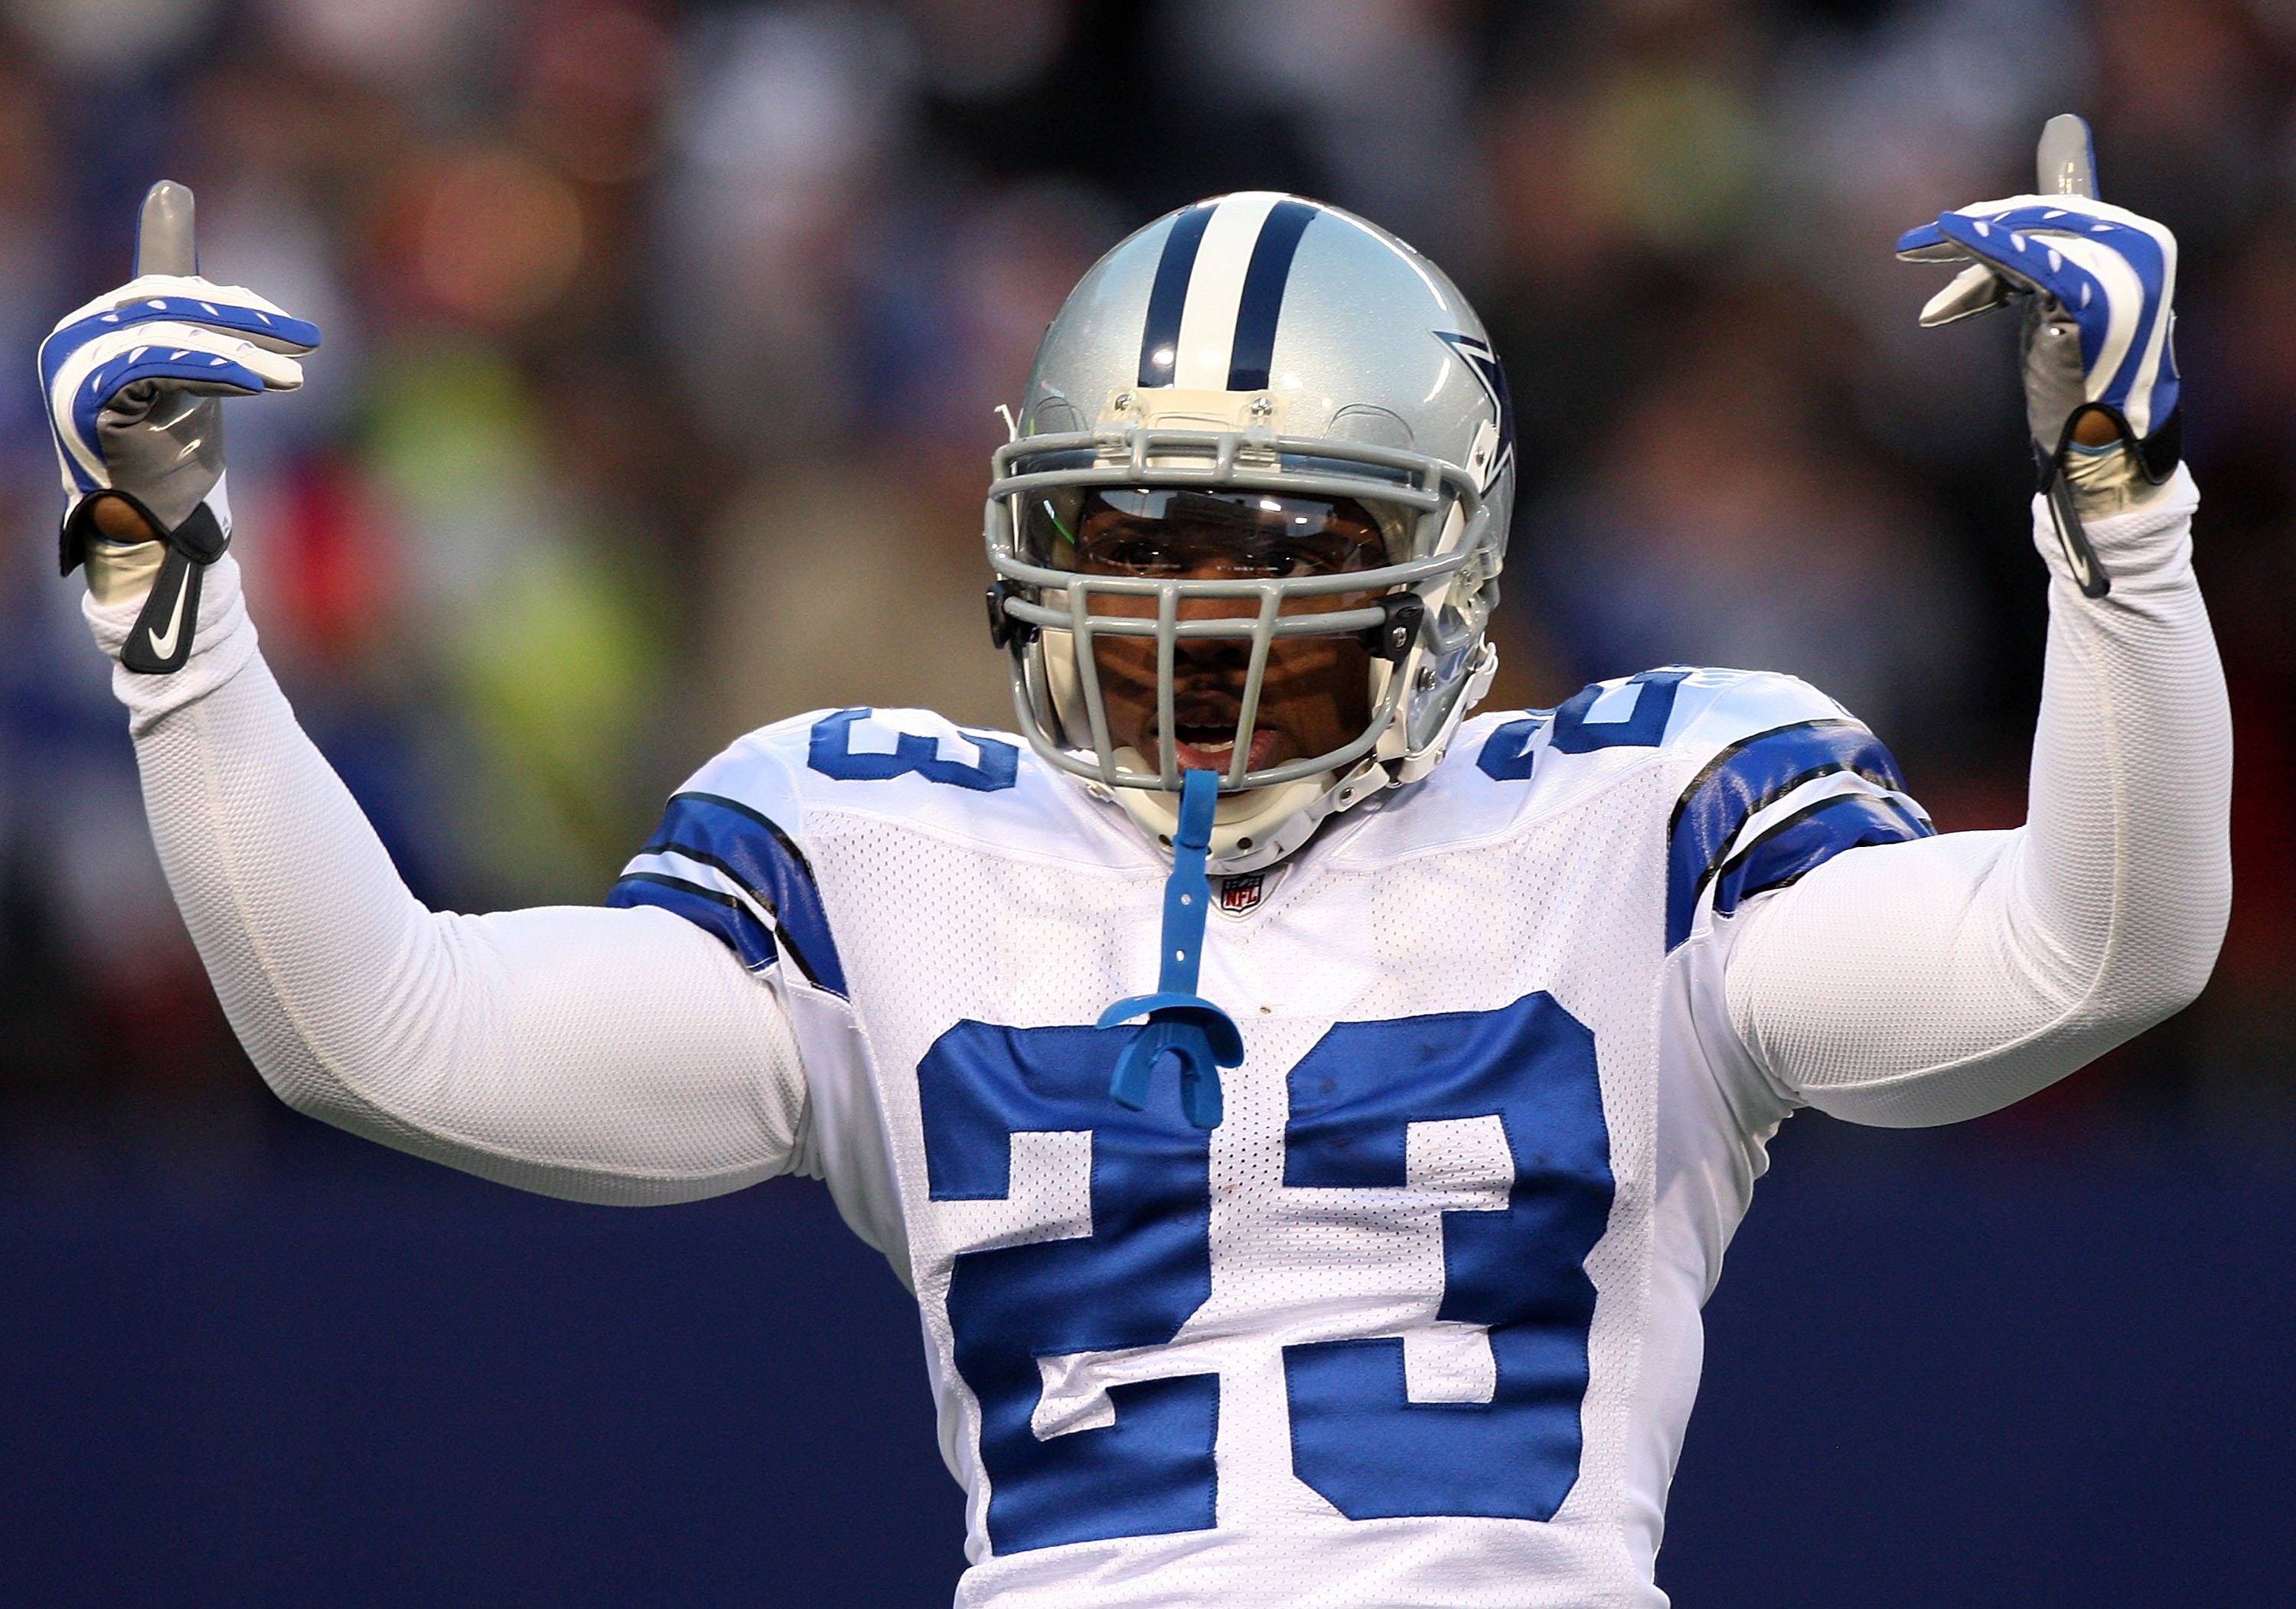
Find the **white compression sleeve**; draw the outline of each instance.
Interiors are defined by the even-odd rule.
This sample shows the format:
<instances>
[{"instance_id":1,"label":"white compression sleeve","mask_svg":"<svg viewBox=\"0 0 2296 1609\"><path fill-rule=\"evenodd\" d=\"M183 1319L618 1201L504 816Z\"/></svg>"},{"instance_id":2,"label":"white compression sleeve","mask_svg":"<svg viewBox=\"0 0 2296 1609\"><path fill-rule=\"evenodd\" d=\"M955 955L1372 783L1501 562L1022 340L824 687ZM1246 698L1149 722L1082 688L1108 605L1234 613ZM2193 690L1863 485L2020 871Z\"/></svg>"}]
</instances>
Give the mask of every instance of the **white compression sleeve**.
<instances>
[{"instance_id":1,"label":"white compression sleeve","mask_svg":"<svg viewBox=\"0 0 2296 1609\"><path fill-rule=\"evenodd\" d=\"M1742 912L1724 939L1727 1008L1738 1035L1784 1097L1859 1123L1906 1127L1957 1121L1994 1110L2046 1085L2187 1004L2208 979L2229 907L2230 723L2221 670L2192 569L2190 526L2198 496L2183 470L2136 509L2087 526L2112 580L2106 598L2087 600L2072 583L2046 510L2036 500L2036 540L2051 566L2050 622L2042 708L2032 760L2027 825L2011 832L1966 832L1848 852Z\"/></svg>"},{"instance_id":2,"label":"white compression sleeve","mask_svg":"<svg viewBox=\"0 0 2296 1609\"><path fill-rule=\"evenodd\" d=\"M660 909L546 908L477 917L430 913L410 894L356 803L301 730L258 651L233 559L208 571L193 658L172 676L133 675L115 666L115 689L129 709L145 799L163 867L231 1022L268 1084L295 1108L383 1143L521 1188L584 1200L642 1204L706 1197L787 1171L804 1114L804 1082L779 998L710 935ZM142 600L96 605L84 607L101 645L116 657Z\"/></svg>"}]
</instances>

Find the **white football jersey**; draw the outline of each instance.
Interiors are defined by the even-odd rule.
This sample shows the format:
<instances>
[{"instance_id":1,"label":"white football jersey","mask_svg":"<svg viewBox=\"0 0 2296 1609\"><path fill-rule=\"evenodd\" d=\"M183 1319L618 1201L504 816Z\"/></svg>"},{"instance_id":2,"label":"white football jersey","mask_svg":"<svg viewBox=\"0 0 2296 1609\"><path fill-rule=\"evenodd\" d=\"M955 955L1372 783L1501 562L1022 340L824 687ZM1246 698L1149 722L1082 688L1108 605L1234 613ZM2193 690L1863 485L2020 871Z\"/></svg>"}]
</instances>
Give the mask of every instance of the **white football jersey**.
<instances>
[{"instance_id":1,"label":"white football jersey","mask_svg":"<svg viewBox=\"0 0 2296 1609\"><path fill-rule=\"evenodd\" d=\"M1208 1133L1187 1123L1168 1074L1138 1114L1108 1094L1125 1029L1091 1026L1110 1002L1155 986L1166 861L1112 802L1037 762L1021 740L909 711L844 710L777 724L735 743L679 793L611 903L660 904L716 932L787 1000L810 1092L800 1157L918 1295L946 1458L969 1495L964 1605L1649 1605L1666 1491L1701 1369L1701 1308L1788 1100L1745 1057L1723 1010L1717 921L1844 850L1930 833L1882 746L1830 699L1784 676L1673 667L1589 688L1556 710L1476 719L1430 778L1365 804L1268 873L1218 880L1200 986L1239 1024L1245 1060L1224 1074L1225 1121Z\"/></svg>"}]
</instances>

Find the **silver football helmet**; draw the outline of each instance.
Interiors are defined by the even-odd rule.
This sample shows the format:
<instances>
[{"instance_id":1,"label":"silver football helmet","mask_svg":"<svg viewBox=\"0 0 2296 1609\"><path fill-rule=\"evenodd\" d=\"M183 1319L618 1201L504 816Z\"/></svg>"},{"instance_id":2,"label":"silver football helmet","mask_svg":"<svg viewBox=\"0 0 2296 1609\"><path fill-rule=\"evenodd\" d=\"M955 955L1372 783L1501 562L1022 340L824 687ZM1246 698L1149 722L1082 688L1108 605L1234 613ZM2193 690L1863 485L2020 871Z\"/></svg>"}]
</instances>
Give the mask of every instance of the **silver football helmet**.
<instances>
[{"instance_id":1,"label":"silver football helmet","mask_svg":"<svg viewBox=\"0 0 2296 1609\"><path fill-rule=\"evenodd\" d=\"M1010 441L994 453L986 523L991 634L1010 654L1018 727L1048 763L1108 788L1145 829L1169 840L1185 764L1221 770L1213 868L1239 872L1271 864L1297 849L1327 815L1429 772L1496 667L1483 631L1496 600L1514 482L1512 416L1502 372L1480 322L1444 274L1399 240L1347 212L1295 197L1246 192L1186 207L1135 233L1088 271L1046 331ZM1311 637L1361 660L1367 682L1363 729L1328 751L1264 764L1258 721L1273 649ZM1186 743L1176 713L1176 666L1219 650L1243 670L1232 738ZM1140 742L1112 723L1106 680L1118 659L1153 674L1154 713Z\"/></svg>"}]
</instances>

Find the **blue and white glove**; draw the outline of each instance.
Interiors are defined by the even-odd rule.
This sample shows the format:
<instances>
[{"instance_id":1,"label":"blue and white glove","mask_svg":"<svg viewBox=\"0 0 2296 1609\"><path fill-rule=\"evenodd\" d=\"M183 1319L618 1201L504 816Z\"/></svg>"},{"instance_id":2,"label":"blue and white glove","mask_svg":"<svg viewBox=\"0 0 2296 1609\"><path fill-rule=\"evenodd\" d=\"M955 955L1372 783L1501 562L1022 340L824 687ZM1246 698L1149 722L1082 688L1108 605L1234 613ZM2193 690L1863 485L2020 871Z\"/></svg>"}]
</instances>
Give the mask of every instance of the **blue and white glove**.
<instances>
[{"instance_id":1,"label":"blue and white glove","mask_svg":"<svg viewBox=\"0 0 2296 1609\"><path fill-rule=\"evenodd\" d=\"M2179 458L2178 380L2173 346L2177 242L2167 227L2084 194L2020 195L1948 211L1899 239L1897 254L1906 261L1971 264L1925 306L1919 320L1925 327L1946 323L2021 298L2024 303L2024 365L2029 424L2046 480L2067 461L2074 431L2083 416L2099 412L2108 418L2144 479L2157 486L2172 472Z\"/></svg>"},{"instance_id":2,"label":"blue and white glove","mask_svg":"<svg viewBox=\"0 0 2296 1609\"><path fill-rule=\"evenodd\" d=\"M68 503L62 532L60 563L66 576L85 560L100 601L117 600L150 578L145 605L122 650L121 663L134 672L161 673L179 668L191 651L201 570L222 554L230 536L219 398L292 389L302 383L298 357L319 345L319 330L242 287L217 285L196 274L190 192L164 184L147 200L138 251L139 266L181 266L184 273L146 273L65 316L39 348L39 370ZM142 521L99 517L111 499L125 502Z\"/></svg>"}]
</instances>

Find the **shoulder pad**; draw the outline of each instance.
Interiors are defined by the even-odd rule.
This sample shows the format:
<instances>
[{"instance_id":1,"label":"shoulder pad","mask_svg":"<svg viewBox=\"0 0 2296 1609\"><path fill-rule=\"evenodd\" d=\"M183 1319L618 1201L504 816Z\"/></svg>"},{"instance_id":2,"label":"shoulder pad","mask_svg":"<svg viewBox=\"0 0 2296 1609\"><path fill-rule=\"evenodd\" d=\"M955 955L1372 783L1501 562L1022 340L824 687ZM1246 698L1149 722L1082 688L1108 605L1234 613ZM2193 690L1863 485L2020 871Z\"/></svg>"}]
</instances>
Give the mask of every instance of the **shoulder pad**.
<instances>
[{"instance_id":1,"label":"shoulder pad","mask_svg":"<svg viewBox=\"0 0 2296 1609\"><path fill-rule=\"evenodd\" d=\"M1532 777L1545 755L1572 755L1617 749L1669 749L1686 751L1718 746L1755 731L1810 719L1850 719L1842 706L1798 678L1774 673L1671 666L1592 683L1553 710L1533 710L1501 721L1475 751L1476 767L1495 781Z\"/></svg>"},{"instance_id":2,"label":"shoulder pad","mask_svg":"<svg viewBox=\"0 0 2296 1609\"><path fill-rule=\"evenodd\" d=\"M1556 708L1475 723L1460 735L1472 761L1456 773L1502 784L1529 783L1518 806L1573 796L1603 783L1636 749L1668 766L1677 776L1665 837L1669 863L1668 944L1679 945L1700 921L1729 914L1751 895L1789 884L1846 849L1933 834L1886 747L1839 704L1800 679L1780 674L1674 666L1592 684Z\"/></svg>"},{"instance_id":3,"label":"shoulder pad","mask_svg":"<svg viewBox=\"0 0 2296 1609\"><path fill-rule=\"evenodd\" d=\"M1841 706L1797 678L1776 674L1706 671L1685 681L1667 738L1681 780L1668 821L1668 946L1680 945L1699 925L1730 914L1752 895L1792 884L1834 856L1850 849L1934 835L1929 816L1909 795L1898 764L1885 745Z\"/></svg>"},{"instance_id":4,"label":"shoulder pad","mask_svg":"<svg viewBox=\"0 0 2296 1609\"><path fill-rule=\"evenodd\" d=\"M1024 854L1080 857L1105 864L1110 847L1075 783L1039 760L1019 735L957 725L931 710L851 707L799 715L758 730L737 740L703 767L680 790L726 796L767 815L800 839L833 829L840 816L890 821Z\"/></svg>"},{"instance_id":5,"label":"shoulder pad","mask_svg":"<svg viewBox=\"0 0 2296 1609\"><path fill-rule=\"evenodd\" d=\"M1493 781L1521 780L1562 767L1563 757L1628 750L1665 750L1684 754L1717 747L1751 733L1808 720L1851 720L1841 706L1798 678L1774 673L1671 666L1592 683L1554 709L1480 718L1463 732L1460 748L1472 755L1474 767Z\"/></svg>"},{"instance_id":6,"label":"shoulder pad","mask_svg":"<svg viewBox=\"0 0 2296 1609\"><path fill-rule=\"evenodd\" d=\"M799 838L806 820L801 796L775 741L781 726L750 733L702 767L668 803L658 828L627 865L606 901L610 907L657 906L680 916L719 937L750 970L763 974L786 958L793 973L812 987L843 996L848 987L813 866Z\"/></svg>"},{"instance_id":7,"label":"shoulder pad","mask_svg":"<svg viewBox=\"0 0 2296 1609\"><path fill-rule=\"evenodd\" d=\"M931 712L856 707L800 715L752 731L703 765L669 800L657 830L628 864L606 902L612 906L659 905L710 931L761 974L785 960L804 984L842 996L848 991L841 961L808 848L852 816L895 820L1004 847L1043 854L1048 838L1083 829L1072 802L1051 793L1067 784L1046 772L1015 738L958 727Z\"/></svg>"}]
</instances>

